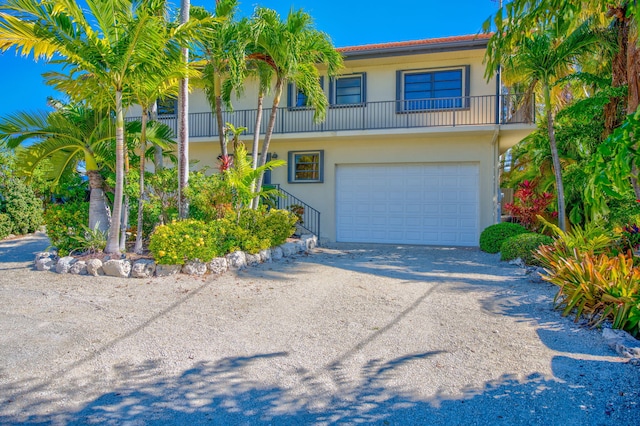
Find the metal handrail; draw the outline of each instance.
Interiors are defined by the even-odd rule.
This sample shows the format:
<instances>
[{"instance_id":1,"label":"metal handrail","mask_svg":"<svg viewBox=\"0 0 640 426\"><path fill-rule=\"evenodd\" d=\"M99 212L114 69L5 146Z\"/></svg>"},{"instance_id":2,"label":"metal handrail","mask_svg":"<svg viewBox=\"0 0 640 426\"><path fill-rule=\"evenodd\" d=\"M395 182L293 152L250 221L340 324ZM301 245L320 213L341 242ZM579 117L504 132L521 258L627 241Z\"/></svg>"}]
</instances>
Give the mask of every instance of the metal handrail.
<instances>
[{"instance_id":1,"label":"metal handrail","mask_svg":"<svg viewBox=\"0 0 640 426\"><path fill-rule=\"evenodd\" d=\"M531 104L522 104L523 96L516 94L500 95L500 102L497 95L455 97L449 98L379 101L345 105L329 106L324 122L318 123L313 121L314 110L310 108L291 107L280 107L273 134L301 133L335 131L392 129L426 127L450 127L501 124L533 123L535 118L535 105L532 98ZM217 120L213 112L189 113L189 137L211 137L218 136ZM255 134L255 121L257 109L223 111L223 121L247 128L246 135ZM157 119L177 131L177 118L173 116L162 116ZM264 108L263 119L259 130L262 135L266 130L270 108ZM128 120L134 120L139 117L129 117Z\"/></svg>"},{"instance_id":2,"label":"metal handrail","mask_svg":"<svg viewBox=\"0 0 640 426\"><path fill-rule=\"evenodd\" d=\"M277 209L283 209L295 212L297 206L302 207L302 212L298 211L301 217L301 221L297 224L319 238L320 236L320 212L308 204L304 202L292 194L284 190L277 184L268 185L268 186L277 188L280 194L280 195L275 202Z\"/></svg>"}]
</instances>

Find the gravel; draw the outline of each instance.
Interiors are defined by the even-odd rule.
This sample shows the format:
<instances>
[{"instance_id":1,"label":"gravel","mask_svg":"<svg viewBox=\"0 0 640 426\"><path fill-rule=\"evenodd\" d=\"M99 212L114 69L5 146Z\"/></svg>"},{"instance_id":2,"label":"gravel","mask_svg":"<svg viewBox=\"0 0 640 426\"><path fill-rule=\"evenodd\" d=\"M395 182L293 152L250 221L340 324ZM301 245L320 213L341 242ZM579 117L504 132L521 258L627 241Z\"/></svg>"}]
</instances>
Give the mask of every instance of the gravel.
<instances>
[{"instance_id":1,"label":"gravel","mask_svg":"<svg viewBox=\"0 0 640 426\"><path fill-rule=\"evenodd\" d=\"M33 254L47 247L46 236L39 234L0 243L0 424L30 423L65 424L344 424L515 425L638 425L640 369L608 349L599 331L582 327L550 308L555 290L549 283L531 283L522 269L474 249L378 245L336 244L314 250L309 254L215 276L193 277L181 275L149 279L77 276L35 271L32 266Z\"/></svg>"}]
</instances>

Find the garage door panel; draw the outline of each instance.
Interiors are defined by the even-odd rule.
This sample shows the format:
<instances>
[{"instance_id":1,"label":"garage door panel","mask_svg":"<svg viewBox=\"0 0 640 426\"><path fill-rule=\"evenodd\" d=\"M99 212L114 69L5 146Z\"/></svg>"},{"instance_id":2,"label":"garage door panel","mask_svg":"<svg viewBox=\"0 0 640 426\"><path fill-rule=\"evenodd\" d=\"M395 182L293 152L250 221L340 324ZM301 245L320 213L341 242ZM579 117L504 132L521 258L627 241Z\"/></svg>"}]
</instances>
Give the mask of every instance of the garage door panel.
<instances>
[{"instance_id":1,"label":"garage door panel","mask_svg":"<svg viewBox=\"0 0 640 426\"><path fill-rule=\"evenodd\" d=\"M336 169L337 241L473 246L477 245L479 208L479 168L477 164L427 164L404 165L338 165Z\"/></svg>"}]
</instances>

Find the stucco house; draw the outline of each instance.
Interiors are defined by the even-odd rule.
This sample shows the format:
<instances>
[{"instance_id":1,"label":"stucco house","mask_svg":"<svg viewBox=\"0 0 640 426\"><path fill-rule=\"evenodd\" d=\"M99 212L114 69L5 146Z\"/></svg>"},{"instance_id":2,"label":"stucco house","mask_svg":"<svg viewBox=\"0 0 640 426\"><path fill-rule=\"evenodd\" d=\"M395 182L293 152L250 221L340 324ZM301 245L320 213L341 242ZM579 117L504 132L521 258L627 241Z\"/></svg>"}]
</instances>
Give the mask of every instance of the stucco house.
<instances>
[{"instance_id":1,"label":"stucco house","mask_svg":"<svg viewBox=\"0 0 640 426\"><path fill-rule=\"evenodd\" d=\"M348 47L338 49L344 56L345 68L340 76L330 79L324 76L321 82L331 105L324 123L314 124L312 111L305 107L304 95L290 85L283 101L269 150L271 156L287 160L287 166L271 171L270 182L293 196L285 204L306 203L305 225L324 241L388 243L457 246L477 246L480 233L484 228L499 221L499 156L533 130L529 106L516 105L511 95L502 95L496 78L486 81L483 60L488 38L485 34ZM189 157L214 168L219 151L216 120L202 92L190 93ZM225 113L225 121L249 128L243 137L250 151L258 87L249 82L242 97L233 101L234 111ZM162 120L175 127L175 116L167 115ZM264 106L269 107L272 100L266 98ZM269 118L266 110L263 127Z\"/></svg>"}]
</instances>

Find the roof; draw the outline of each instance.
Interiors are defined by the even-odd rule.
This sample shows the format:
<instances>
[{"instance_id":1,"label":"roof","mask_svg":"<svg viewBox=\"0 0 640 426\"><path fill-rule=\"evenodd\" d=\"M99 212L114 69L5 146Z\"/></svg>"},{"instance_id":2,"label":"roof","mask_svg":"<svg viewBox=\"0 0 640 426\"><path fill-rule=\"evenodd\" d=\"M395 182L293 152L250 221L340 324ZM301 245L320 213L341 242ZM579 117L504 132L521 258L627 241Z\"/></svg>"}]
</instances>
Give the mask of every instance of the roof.
<instances>
[{"instance_id":1,"label":"roof","mask_svg":"<svg viewBox=\"0 0 640 426\"><path fill-rule=\"evenodd\" d=\"M488 40L492 34L475 34L473 35L466 35L427 39L408 41L373 44L336 48L348 59L358 59L372 57L394 56L411 54L428 53L443 51L448 51L486 48Z\"/></svg>"}]
</instances>

